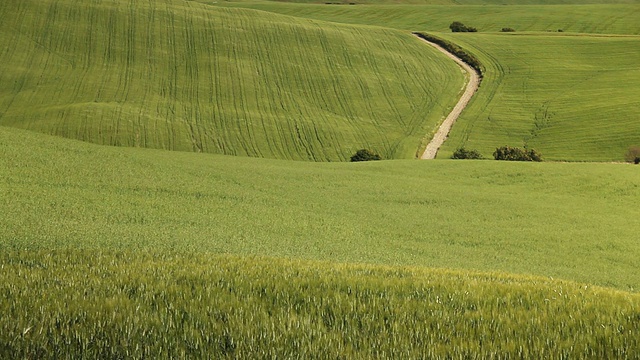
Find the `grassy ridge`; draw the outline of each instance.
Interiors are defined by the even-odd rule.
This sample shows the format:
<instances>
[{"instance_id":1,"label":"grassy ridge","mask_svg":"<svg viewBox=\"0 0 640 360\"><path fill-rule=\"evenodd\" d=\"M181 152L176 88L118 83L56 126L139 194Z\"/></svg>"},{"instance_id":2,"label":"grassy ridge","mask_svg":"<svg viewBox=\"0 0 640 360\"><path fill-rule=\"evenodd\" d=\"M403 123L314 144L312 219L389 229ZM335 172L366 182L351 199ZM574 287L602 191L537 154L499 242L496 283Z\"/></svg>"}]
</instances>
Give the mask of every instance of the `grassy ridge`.
<instances>
[{"instance_id":1,"label":"grassy ridge","mask_svg":"<svg viewBox=\"0 0 640 360\"><path fill-rule=\"evenodd\" d=\"M439 156L446 157L459 146L479 149L488 156L499 145L525 146L540 150L546 159L561 160L622 161L628 147L640 143L640 101L636 95L640 92L640 70L636 62L640 55L640 37L607 37L544 35L476 35L469 37L441 34L446 38L473 52L486 68L482 87L455 125Z\"/></svg>"},{"instance_id":2,"label":"grassy ridge","mask_svg":"<svg viewBox=\"0 0 640 360\"><path fill-rule=\"evenodd\" d=\"M356 164L291 162L151 150L103 147L0 127L0 213L9 214L0 218L0 252L19 250L50 250L62 248L131 250L146 249L225 253L352 262L484 270L550 276L634 291L640 288L637 260L640 254L635 240L640 229L640 221L635 215L640 195L637 166L609 164L523 164L486 161L441 161L431 162L399 161Z\"/></svg>"},{"instance_id":3,"label":"grassy ridge","mask_svg":"<svg viewBox=\"0 0 640 360\"><path fill-rule=\"evenodd\" d=\"M464 77L445 57L404 33L380 28L345 26L299 19L249 10L214 8L192 2L167 0L95 2L72 0L23 1L10 0L0 3L0 42L4 45L0 57L4 70L0 75L0 124L102 144L304 160L345 160L358 148L369 147L389 158L412 158L424 138L453 104Z\"/></svg>"},{"instance_id":4,"label":"grassy ridge","mask_svg":"<svg viewBox=\"0 0 640 360\"><path fill-rule=\"evenodd\" d=\"M458 357L481 358L631 358L640 351L639 326L640 296L595 287L540 278L430 270L403 267L399 268L331 264L249 257L245 258L204 254L183 254L170 252L48 251L0 253L0 300L0 310L7 321L0 321L0 358L287 358L445 358Z\"/></svg>"},{"instance_id":5,"label":"grassy ridge","mask_svg":"<svg viewBox=\"0 0 640 360\"><path fill-rule=\"evenodd\" d=\"M451 22L459 21L477 28L482 32L497 32L504 27L511 27L519 31L556 31L562 28L565 32L611 34L640 34L640 25L637 20L640 14L640 5L637 1L629 4L595 4L587 5L582 1L576 5L556 5L552 6L537 4L528 5L520 0L513 6L494 5L490 4L481 6L469 5L444 6L440 5L420 5L392 4L357 6L347 6L287 3L267 1L227 2L201 1L219 6L227 6L251 8L305 18L353 24L377 25L411 31L425 31L448 32Z\"/></svg>"}]
</instances>

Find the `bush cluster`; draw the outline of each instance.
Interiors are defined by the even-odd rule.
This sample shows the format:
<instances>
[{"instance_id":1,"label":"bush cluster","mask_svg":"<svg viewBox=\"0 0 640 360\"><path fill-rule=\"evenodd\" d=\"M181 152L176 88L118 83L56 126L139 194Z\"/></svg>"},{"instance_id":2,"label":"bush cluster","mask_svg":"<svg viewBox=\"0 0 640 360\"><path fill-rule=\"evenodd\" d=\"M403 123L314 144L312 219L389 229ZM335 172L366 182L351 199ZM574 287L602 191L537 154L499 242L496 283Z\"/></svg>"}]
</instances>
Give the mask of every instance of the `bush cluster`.
<instances>
[{"instance_id":1,"label":"bush cluster","mask_svg":"<svg viewBox=\"0 0 640 360\"><path fill-rule=\"evenodd\" d=\"M368 149L360 149L350 158L352 163L353 162L368 161L380 160L382 159L380 155Z\"/></svg>"},{"instance_id":2,"label":"bush cluster","mask_svg":"<svg viewBox=\"0 0 640 360\"><path fill-rule=\"evenodd\" d=\"M482 67L480 61L474 56L466 52L459 46L448 41L434 36L426 33L422 33L414 32L413 34L423 39L428 41L439 45L449 52L453 54L464 62L470 66L477 72L481 79L483 75Z\"/></svg>"},{"instance_id":3,"label":"bush cluster","mask_svg":"<svg viewBox=\"0 0 640 360\"><path fill-rule=\"evenodd\" d=\"M640 164L640 146L631 146L625 155L625 160L628 162L632 162L635 164Z\"/></svg>"},{"instance_id":4,"label":"bush cluster","mask_svg":"<svg viewBox=\"0 0 640 360\"><path fill-rule=\"evenodd\" d=\"M542 157L536 150L532 149L524 149L515 147L503 146L495 150L493 154L495 160L518 161L534 161L538 162L542 161Z\"/></svg>"},{"instance_id":5,"label":"bush cluster","mask_svg":"<svg viewBox=\"0 0 640 360\"><path fill-rule=\"evenodd\" d=\"M501 32L515 32L515 29L507 27L503 28L502 27Z\"/></svg>"},{"instance_id":6,"label":"bush cluster","mask_svg":"<svg viewBox=\"0 0 640 360\"><path fill-rule=\"evenodd\" d=\"M474 149L470 150L466 149L463 146L455 151L451 157L451 159L483 159L483 158L479 151L478 151Z\"/></svg>"},{"instance_id":7,"label":"bush cluster","mask_svg":"<svg viewBox=\"0 0 640 360\"><path fill-rule=\"evenodd\" d=\"M458 21L455 21L450 24L449 28L450 28L452 32L477 32L477 29L474 27L469 27Z\"/></svg>"}]
</instances>

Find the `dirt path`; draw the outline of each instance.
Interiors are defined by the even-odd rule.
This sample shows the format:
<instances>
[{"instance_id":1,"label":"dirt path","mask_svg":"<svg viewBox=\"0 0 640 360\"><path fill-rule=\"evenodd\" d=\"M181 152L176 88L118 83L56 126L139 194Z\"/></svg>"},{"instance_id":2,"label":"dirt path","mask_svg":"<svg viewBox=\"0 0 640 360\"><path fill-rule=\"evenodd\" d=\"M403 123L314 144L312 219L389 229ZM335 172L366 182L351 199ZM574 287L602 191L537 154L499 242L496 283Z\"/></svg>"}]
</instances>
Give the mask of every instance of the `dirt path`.
<instances>
[{"instance_id":1,"label":"dirt path","mask_svg":"<svg viewBox=\"0 0 640 360\"><path fill-rule=\"evenodd\" d=\"M469 74L469 80L466 85L466 88L462 96L451 112L446 118L440 126L437 132L427 146L420 159L435 159L437 152L447 138L450 131L453 125L472 97L478 88L480 80L479 76L475 70L461 60L438 45L414 35L429 45L434 47L452 59Z\"/></svg>"}]
</instances>

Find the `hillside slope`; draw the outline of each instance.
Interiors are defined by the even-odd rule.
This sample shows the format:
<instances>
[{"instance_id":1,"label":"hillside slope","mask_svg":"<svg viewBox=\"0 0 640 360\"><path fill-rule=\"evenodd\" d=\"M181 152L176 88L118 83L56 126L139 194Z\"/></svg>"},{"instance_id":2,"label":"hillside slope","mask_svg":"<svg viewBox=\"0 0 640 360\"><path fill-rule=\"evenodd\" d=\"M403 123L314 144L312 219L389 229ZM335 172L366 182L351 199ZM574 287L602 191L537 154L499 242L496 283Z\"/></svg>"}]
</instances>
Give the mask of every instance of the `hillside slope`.
<instances>
[{"instance_id":1,"label":"hillside slope","mask_svg":"<svg viewBox=\"0 0 640 360\"><path fill-rule=\"evenodd\" d=\"M527 146L538 149L547 160L585 161L623 161L627 148L640 144L640 104L637 95L640 91L640 74L636 59L640 58L640 44L638 16L640 5L577 5L555 6L548 5L478 6L419 6L397 5L339 6L248 2L233 4L333 21L373 24L409 29L431 29L479 57L485 68L483 83L469 107L465 110L438 156L445 159L458 147L476 148L489 157L498 146ZM454 19L478 27L480 32L476 34L451 34L447 27ZM508 34L498 33L499 29L507 26L515 28L517 32Z\"/></svg>"},{"instance_id":2,"label":"hillside slope","mask_svg":"<svg viewBox=\"0 0 640 360\"><path fill-rule=\"evenodd\" d=\"M201 0L201 2L217 6L250 8L305 18L351 24L375 25L411 31L427 31L448 32L451 22L459 21L475 27L481 32L497 32L504 27L511 27L519 31L556 31L561 28L566 32L606 34L629 34L640 35L640 24L637 20L640 15L640 2L624 4L606 4L602 3L588 4L580 0L579 4L557 5L544 5L540 0L530 4L517 0L517 4L506 6L498 4L474 5L465 4L448 6L438 5L411 5L386 1L380 4L356 6L347 6L320 4L305 4L255 0L234 2L224 2Z\"/></svg>"},{"instance_id":3,"label":"hillside slope","mask_svg":"<svg viewBox=\"0 0 640 360\"><path fill-rule=\"evenodd\" d=\"M0 124L102 144L303 160L345 160L359 148L369 147L389 158L413 158L426 134L432 131L448 108L453 105L463 79L459 70L443 56L405 33L379 28L335 25L248 10L216 8L180 0L125 1L35 0L8 0L0 3L0 61L4 69L0 75Z\"/></svg>"},{"instance_id":4,"label":"hillside slope","mask_svg":"<svg viewBox=\"0 0 640 360\"><path fill-rule=\"evenodd\" d=\"M458 147L477 148L489 157L496 147L504 145L525 146L539 150L548 160L593 161L623 161L628 147L640 144L640 81L640 69L637 64L640 53L640 37L576 36L534 34L518 35L479 34L470 37L441 34L447 38L474 52L487 69L482 87L470 105L458 120L439 156L446 157Z\"/></svg>"},{"instance_id":5,"label":"hillside slope","mask_svg":"<svg viewBox=\"0 0 640 360\"><path fill-rule=\"evenodd\" d=\"M472 269L550 276L635 291L640 288L640 274L637 269L639 220L635 215L640 195L637 166L618 164L510 163L491 161L386 161L363 163L313 163L99 146L0 126L0 217L0 251L64 249L186 251L242 254L348 262Z\"/></svg>"}]
</instances>

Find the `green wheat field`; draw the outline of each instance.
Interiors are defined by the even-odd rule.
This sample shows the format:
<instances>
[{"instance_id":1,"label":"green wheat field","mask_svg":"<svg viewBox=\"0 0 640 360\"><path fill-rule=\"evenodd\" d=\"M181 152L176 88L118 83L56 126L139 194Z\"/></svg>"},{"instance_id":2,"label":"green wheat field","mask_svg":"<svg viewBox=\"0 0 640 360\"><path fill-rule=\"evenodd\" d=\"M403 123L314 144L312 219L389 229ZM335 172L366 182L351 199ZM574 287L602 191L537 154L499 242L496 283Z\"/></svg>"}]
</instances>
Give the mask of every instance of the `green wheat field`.
<instances>
[{"instance_id":1,"label":"green wheat field","mask_svg":"<svg viewBox=\"0 0 640 360\"><path fill-rule=\"evenodd\" d=\"M0 359L282 359L297 358L338 359L634 359L640 355L640 217L640 167L622 162L627 148L640 144L640 30L638 1L402 1L357 1L353 5L257 1L111 0L7 0L0 2L0 350ZM484 72L480 88L458 120L435 161L415 161L461 93L466 77L452 61L410 34L423 31L455 43L479 59ZM540 163L448 160L452 152L462 146L478 150L487 158L500 145L536 148L546 161ZM379 152L386 161L349 163L349 157L361 147ZM453 20L477 27L479 33L451 34L447 28ZM500 33L502 27L513 27L517 32Z\"/></svg>"}]
</instances>

